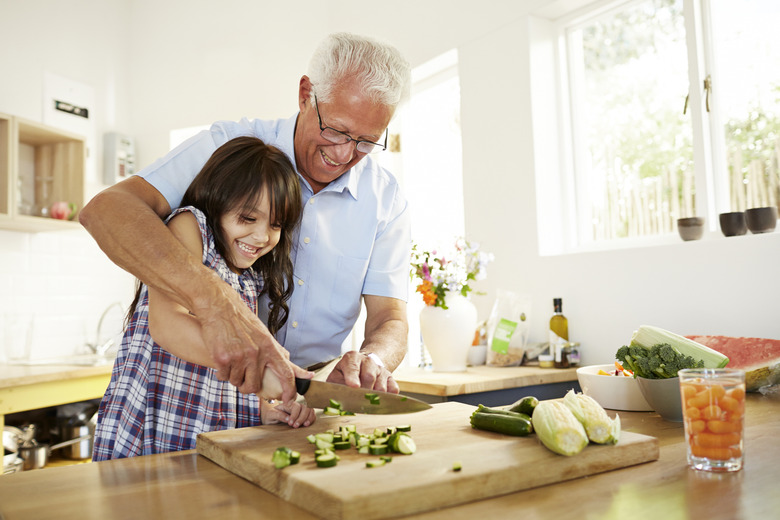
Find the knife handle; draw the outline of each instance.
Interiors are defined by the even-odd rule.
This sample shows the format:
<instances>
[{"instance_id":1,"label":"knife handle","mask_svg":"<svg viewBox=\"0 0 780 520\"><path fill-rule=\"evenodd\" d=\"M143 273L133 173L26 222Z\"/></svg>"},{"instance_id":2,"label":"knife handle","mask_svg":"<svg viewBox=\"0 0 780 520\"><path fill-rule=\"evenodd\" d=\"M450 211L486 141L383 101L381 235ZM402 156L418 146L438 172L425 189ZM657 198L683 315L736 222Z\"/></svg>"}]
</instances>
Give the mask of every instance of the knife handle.
<instances>
[{"instance_id":1,"label":"knife handle","mask_svg":"<svg viewBox=\"0 0 780 520\"><path fill-rule=\"evenodd\" d=\"M295 380L296 388L298 394L303 395L308 391L310 384L311 380L298 378L296 376Z\"/></svg>"}]
</instances>

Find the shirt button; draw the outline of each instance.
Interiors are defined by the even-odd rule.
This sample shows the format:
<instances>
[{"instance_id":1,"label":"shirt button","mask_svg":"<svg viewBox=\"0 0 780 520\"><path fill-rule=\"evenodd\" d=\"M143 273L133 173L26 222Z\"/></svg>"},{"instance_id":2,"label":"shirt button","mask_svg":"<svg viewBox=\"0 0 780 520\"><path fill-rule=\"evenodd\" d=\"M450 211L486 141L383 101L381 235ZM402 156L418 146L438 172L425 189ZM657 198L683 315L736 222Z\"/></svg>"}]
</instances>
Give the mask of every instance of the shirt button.
<instances>
[{"instance_id":1,"label":"shirt button","mask_svg":"<svg viewBox=\"0 0 780 520\"><path fill-rule=\"evenodd\" d=\"M309 204L312 205L315 203L315 199L313 197L309 199Z\"/></svg>"},{"instance_id":2,"label":"shirt button","mask_svg":"<svg viewBox=\"0 0 780 520\"><path fill-rule=\"evenodd\" d=\"M304 239L304 243L306 243L306 244L310 243L311 239L309 237L305 237Z\"/></svg>"},{"instance_id":3,"label":"shirt button","mask_svg":"<svg viewBox=\"0 0 780 520\"><path fill-rule=\"evenodd\" d=\"M304 281L299 279L298 281L298 285L300 286L304 285Z\"/></svg>"},{"instance_id":4,"label":"shirt button","mask_svg":"<svg viewBox=\"0 0 780 520\"><path fill-rule=\"evenodd\" d=\"M293 321L292 326L293 328L297 328L298 324L298 322L297 321Z\"/></svg>"}]
</instances>

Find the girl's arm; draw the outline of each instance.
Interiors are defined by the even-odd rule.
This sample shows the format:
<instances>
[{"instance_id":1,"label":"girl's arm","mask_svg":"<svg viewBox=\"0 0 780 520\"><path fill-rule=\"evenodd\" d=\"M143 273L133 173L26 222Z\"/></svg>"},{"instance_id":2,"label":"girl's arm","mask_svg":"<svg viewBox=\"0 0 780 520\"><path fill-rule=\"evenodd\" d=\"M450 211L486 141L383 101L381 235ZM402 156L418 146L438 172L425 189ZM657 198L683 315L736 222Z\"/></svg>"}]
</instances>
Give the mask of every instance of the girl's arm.
<instances>
[{"instance_id":1,"label":"girl's arm","mask_svg":"<svg viewBox=\"0 0 780 520\"><path fill-rule=\"evenodd\" d=\"M164 292L149 286L149 330L154 341L171 354L190 362L213 368L217 366L203 340L200 322L183 306L172 299ZM190 212L182 212L171 219L168 224L168 228L183 246L196 258L202 258L203 243L196 217Z\"/></svg>"}]
</instances>

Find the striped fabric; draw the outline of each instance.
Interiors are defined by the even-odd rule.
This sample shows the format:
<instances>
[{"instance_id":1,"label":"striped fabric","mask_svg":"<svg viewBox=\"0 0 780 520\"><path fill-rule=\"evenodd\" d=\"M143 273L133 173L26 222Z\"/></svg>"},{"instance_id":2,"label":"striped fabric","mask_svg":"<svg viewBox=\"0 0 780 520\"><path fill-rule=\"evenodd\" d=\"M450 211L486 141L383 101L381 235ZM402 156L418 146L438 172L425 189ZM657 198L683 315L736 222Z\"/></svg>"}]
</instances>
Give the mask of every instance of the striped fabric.
<instances>
[{"instance_id":1,"label":"striped fabric","mask_svg":"<svg viewBox=\"0 0 780 520\"><path fill-rule=\"evenodd\" d=\"M148 289L144 286L130 324L125 331L113 369L110 383L100 405L94 443L93 461L105 460L196 448L197 433L256 425L260 424L260 410L258 396L240 394L231 383L216 380L216 370L185 361L165 351L151 339L148 327ZM256 312L258 294L262 281L251 268L239 276L230 270L222 257L217 254L212 233L206 224L205 215L194 207L178 208L171 216L183 211L190 211L196 216L204 243L203 263L213 269L240 294L243 300Z\"/></svg>"}]
</instances>

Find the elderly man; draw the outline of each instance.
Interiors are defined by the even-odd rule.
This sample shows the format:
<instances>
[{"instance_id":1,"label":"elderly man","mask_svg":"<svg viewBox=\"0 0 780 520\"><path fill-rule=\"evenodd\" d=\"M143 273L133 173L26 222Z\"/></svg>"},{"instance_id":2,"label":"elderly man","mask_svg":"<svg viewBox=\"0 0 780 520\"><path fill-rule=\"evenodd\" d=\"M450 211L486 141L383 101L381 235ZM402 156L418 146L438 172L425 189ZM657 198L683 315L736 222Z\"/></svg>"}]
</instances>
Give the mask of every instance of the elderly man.
<instances>
[{"instance_id":1,"label":"elderly man","mask_svg":"<svg viewBox=\"0 0 780 520\"><path fill-rule=\"evenodd\" d=\"M280 379L285 403L296 398L293 376L308 378L312 374L303 368L339 357L342 343L357 320L363 299L366 308L365 339L359 351L348 352L338 362L327 380L348 385L399 392L391 373L405 356L408 325L406 315L410 230L408 206L395 178L368 155L386 149L387 127L397 107L409 90L409 65L394 48L369 38L342 33L328 36L313 55L308 74L300 78L298 96L299 112L288 120L246 120L215 123L136 175L99 193L80 213L80 220L106 254L118 265L177 301L199 319L205 343L209 345L218 379L229 381L244 393L260 392L266 367ZM217 147L238 135L253 135L284 151L296 167L302 189L303 217L292 248L295 284L286 326L273 338L259 317L253 314L230 287L179 244L161 221L176 207L190 182Z\"/></svg>"}]
</instances>

